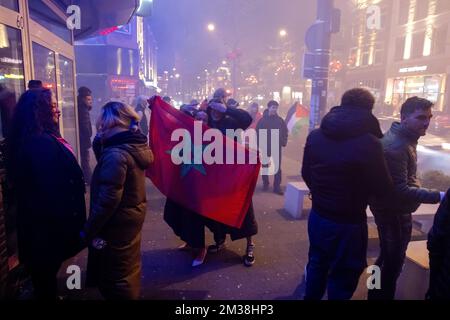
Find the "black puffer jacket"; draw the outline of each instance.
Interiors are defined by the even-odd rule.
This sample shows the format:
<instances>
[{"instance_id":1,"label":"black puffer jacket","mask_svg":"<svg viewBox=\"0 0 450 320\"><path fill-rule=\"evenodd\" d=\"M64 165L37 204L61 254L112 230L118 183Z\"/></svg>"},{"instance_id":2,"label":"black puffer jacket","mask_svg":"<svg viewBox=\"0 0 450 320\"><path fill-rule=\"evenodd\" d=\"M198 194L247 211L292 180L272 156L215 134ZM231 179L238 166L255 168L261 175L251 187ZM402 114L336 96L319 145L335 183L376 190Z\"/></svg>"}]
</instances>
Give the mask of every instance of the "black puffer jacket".
<instances>
[{"instance_id":1,"label":"black puffer jacket","mask_svg":"<svg viewBox=\"0 0 450 320\"><path fill-rule=\"evenodd\" d=\"M394 184L394 192L382 198L375 198L371 204L371 208L374 214L407 213L411 213L417 210L421 203L437 203L441 200L439 191L426 189L420 187L420 183L416 176L417 166L417 155L416 148L419 137L406 129L399 122L394 122L389 130L381 141L383 146L385 158Z\"/></svg>"},{"instance_id":2,"label":"black puffer jacket","mask_svg":"<svg viewBox=\"0 0 450 320\"><path fill-rule=\"evenodd\" d=\"M312 194L312 207L320 215L326 218L339 223L360 223L366 221L366 209L370 195L377 194L384 194L392 189L392 183L387 169L379 139L382 135L378 121L369 110L352 106L340 106L332 108L328 114L324 117L320 128L311 132L306 141L302 170L302 175Z\"/></svg>"},{"instance_id":3,"label":"black puffer jacket","mask_svg":"<svg viewBox=\"0 0 450 320\"><path fill-rule=\"evenodd\" d=\"M427 297L431 299L450 299L450 194L449 189L435 216L433 226L429 233L427 246L429 251L430 267L430 282Z\"/></svg>"},{"instance_id":4,"label":"black puffer jacket","mask_svg":"<svg viewBox=\"0 0 450 320\"><path fill-rule=\"evenodd\" d=\"M288 139L288 130L287 126L285 122L278 114L270 116L267 109L264 112L263 118L257 123L256 129L258 132L263 129L267 130L267 137L268 137L266 146L259 146L263 148L267 148L267 155L270 156L272 155L271 150L271 142L270 138L273 130L278 130L279 138L278 145L280 150L287 145Z\"/></svg>"},{"instance_id":5,"label":"black puffer jacket","mask_svg":"<svg viewBox=\"0 0 450 320\"><path fill-rule=\"evenodd\" d=\"M235 130L239 129L246 130L251 124L253 120L249 113L246 111L241 109L227 108L225 115L222 119L218 121L214 121L211 116L211 108L207 108L208 118L208 127L213 128L220 130L225 136L227 129L231 129Z\"/></svg>"},{"instance_id":6,"label":"black puffer jacket","mask_svg":"<svg viewBox=\"0 0 450 320\"><path fill-rule=\"evenodd\" d=\"M94 140L94 150L98 159L98 163L94 171L91 186L91 199L90 214L84 229L85 234L88 241L98 237L106 241L106 248L98 250L90 246L87 273L87 279L88 285L96 285L107 290L107 298L114 299L122 298L129 299L138 299L140 284L141 256L140 247L142 226L144 222L146 210L145 170L153 160L153 156L148 146L146 137L139 132L126 131L117 134L99 144L99 139Z\"/></svg>"}]
</instances>

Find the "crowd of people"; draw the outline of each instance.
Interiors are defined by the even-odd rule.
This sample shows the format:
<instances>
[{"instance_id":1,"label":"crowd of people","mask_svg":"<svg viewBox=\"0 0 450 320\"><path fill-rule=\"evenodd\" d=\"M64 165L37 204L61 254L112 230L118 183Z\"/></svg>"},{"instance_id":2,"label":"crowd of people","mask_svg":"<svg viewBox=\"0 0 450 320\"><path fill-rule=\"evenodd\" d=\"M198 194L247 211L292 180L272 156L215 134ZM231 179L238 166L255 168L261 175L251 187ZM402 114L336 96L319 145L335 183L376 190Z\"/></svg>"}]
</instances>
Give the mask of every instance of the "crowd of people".
<instances>
[{"instance_id":1,"label":"crowd of people","mask_svg":"<svg viewBox=\"0 0 450 320\"><path fill-rule=\"evenodd\" d=\"M96 135L92 141L93 131L89 113L92 108L92 91L82 86L78 92L78 112L81 167L71 146L61 135L59 125L60 112L53 92L34 80L15 106L11 125L7 132L8 152L8 173L17 197L18 209L17 219L20 260L30 274L37 299L57 299L57 272L65 260L88 248L87 285L97 287L105 299L139 299L141 260L141 234L146 212L145 172L158 154L153 154L148 142L149 124L146 111L152 106L152 98L137 97L134 108L118 101L109 102L102 107L95 125ZM412 229L412 214L421 203L441 203L429 236L428 248L430 253L430 284L427 297L431 299L450 298L450 212L448 191L422 189L417 178L417 144L420 137L425 135L432 116L432 102L416 97L407 99L401 109L401 121L393 123L388 132L383 135L378 121L372 113L375 100L370 92L360 87L345 92L339 106L332 108L323 119L320 127L308 135L304 149L301 175L311 191L312 207L308 223L309 245L305 300L321 300L326 290L329 299L344 300L352 297L362 273L367 266L367 251L368 235L366 209L369 205L375 217L380 241L380 254L375 264L381 269L381 289L368 290L368 299L394 299L397 280L401 272ZM258 230L253 204L249 206L241 228L234 228L205 217L167 197L164 209L164 220L184 243L180 248L194 251L192 266L197 267L204 263L206 255L220 252L225 247L227 234L232 240L247 239L242 263L249 267L255 264L255 236ZM287 124L278 114L279 102L271 100L262 114L258 103L251 103L246 111L223 89L217 89L211 99L200 102L193 100L179 109L225 135L227 129L278 130L279 166L274 174L273 193L282 195L281 153L288 140ZM214 244L205 246L205 226L213 233ZM270 157L274 151L269 143L258 145ZM85 201L86 186L90 186L90 202L88 216ZM91 147L97 161L95 168L91 173L90 156ZM264 192L269 190L269 175L262 176ZM164 97L164 101L170 104L170 97Z\"/></svg>"}]
</instances>

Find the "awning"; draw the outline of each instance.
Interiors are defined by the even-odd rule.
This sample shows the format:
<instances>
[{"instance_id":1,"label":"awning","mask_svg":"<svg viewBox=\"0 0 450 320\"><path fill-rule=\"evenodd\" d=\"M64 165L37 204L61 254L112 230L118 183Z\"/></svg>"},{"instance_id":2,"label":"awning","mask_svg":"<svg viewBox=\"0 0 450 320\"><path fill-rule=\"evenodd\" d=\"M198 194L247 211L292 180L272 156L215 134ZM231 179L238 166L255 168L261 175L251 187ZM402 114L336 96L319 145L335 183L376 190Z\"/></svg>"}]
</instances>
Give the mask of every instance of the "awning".
<instances>
[{"instance_id":1,"label":"awning","mask_svg":"<svg viewBox=\"0 0 450 320\"><path fill-rule=\"evenodd\" d=\"M81 29L75 29L74 34L75 40L78 40L86 38L101 30L116 26L128 24L139 5L139 0L122 0L118 1L104 0L54 0L55 2L59 2L60 5L66 8L71 5L77 5L80 7L81 15Z\"/></svg>"}]
</instances>

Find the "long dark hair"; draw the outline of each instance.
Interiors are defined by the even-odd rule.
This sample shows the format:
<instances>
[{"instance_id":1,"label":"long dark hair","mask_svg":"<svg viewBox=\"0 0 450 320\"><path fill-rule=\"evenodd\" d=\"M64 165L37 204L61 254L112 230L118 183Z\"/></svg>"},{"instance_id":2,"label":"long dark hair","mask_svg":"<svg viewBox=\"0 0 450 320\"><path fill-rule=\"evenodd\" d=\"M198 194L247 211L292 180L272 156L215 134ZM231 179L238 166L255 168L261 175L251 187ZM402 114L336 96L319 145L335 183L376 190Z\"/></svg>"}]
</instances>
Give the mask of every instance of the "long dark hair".
<instances>
[{"instance_id":1,"label":"long dark hair","mask_svg":"<svg viewBox=\"0 0 450 320\"><path fill-rule=\"evenodd\" d=\"M22 94L16 106L12 119L10 130L10 134L7 140L8 148L8 165L11 169L17 162L22 145L26 139L34 135L39 135L46 131L59 135L58 125L53 121L52 102L52 93L49 89L41 88L28 90Z\"/></svg>"}]
</instances>

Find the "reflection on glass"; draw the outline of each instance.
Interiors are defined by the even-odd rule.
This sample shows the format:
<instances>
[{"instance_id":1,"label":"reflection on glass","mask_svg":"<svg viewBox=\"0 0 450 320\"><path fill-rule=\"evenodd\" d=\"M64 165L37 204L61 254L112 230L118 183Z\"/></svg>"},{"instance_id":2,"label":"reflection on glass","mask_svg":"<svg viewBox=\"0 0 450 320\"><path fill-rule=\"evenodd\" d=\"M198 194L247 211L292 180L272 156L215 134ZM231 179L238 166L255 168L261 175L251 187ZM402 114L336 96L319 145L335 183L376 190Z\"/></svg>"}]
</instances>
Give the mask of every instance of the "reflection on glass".
<instances>
[{"instance_id":1,"label":"reflection on glass","mask_svg":"<svg viewBox=\"0 0 450 320\"><path fill-rule=\"evenodd\" d=\"M29 10L31 19L38 23L49 31L53 33L67 42L71 44L72 42L72 33L67 27L65 19L62 19L45 4L44 4L42 0L33 0L28 2Z\"/></svg>"},{"instance_id":2,"label":"reflection on glass","mask_svg":"<svg viewBox=\"0 0 450 320\"><path fill-rule=\"evenodd\" d=\"M0 139L7 135L6 131L15 103L19 97L25 90L24 76L23 55L22 49L21 34L20 30L15 29L11 27L0 24L0 112L1 122Z\"/></svg>"},{"instance_id":3,"label":"reflection on glass","mask_svg":"<svg viewBox=\"0 0 450 320\"><path fill-rule=\"evenodd\" d=\"M12 10L17 11L19 10L18 3L18 1L16 0L0 0L0 6L2 6Z\"/></svg>"},{"instance_id":4,"label":"reflection on glass","mask_svg":"<svg viewBox=\"0 0 450 320\"><path fill-rule=\"evenodd\" d=\"M52 90L56 97L56 78L55 57L55 53L52 51L38 44L33 42L33 51L34 73L34 79L42 81L44 87Z\"/></svg>"},{"instance_id":5,"label":"reflection on glass","mask_svg":"<svg viewBox=\"0 0 450 320\"><path fill-rule=\"evenodd\" d=\"M60 83L57 85L60 87L61 97L59 104L62 112L63 122L62 135L70 144L73 148L76 155L78 149L77 140L77 129L75 113L75 106L73 62L69 59L61 55L60 54L58 63L59 65L59 77Z\"/></svg>"}]
</instances>

